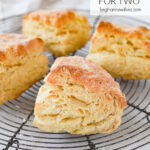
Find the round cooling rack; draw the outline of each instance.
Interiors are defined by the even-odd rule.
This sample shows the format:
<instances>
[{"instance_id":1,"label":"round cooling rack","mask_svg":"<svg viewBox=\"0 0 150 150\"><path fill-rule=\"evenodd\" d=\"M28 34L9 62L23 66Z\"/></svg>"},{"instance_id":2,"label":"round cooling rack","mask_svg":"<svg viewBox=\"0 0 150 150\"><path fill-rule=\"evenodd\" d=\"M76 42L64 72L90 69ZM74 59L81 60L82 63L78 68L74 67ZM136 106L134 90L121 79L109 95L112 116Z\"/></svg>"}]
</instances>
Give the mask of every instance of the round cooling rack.
<instances>
[{"instance_id":1,"label":"round cooling rack","mask_svg":"<svg viewBox=\"0 0 150 150\"><path fill-rule=\"evenodd\" d=\"M121 126L111 134L98 134L85 136L81 135L73 135L66 133L49 133L43 132L33 126L32 122L34 117L33 113L35 100L38 90L43 83L43 79L35 84L29 89L24 92L20 97L14 100L9 101L3 105L0 106L0 149L5 150L45 150L62 150L60 149L69 150L130 150L134 149L143 150L150 150L150 81L148 80L135 81L131 80L125 80L120 78L116 78L116 81L120 83L121 88L126 96L128 105L124 112ZM150 24L141 21L130 17L99 17L101 16L95 17L89 15L89 11L75 10L87 17L90 23L93 27L93 33L97 24L101 20L106 20L125 25L142 25L150 28ZM0 32L14 32L21 33L21 29L22 15L18 15L4 20L0 20ZM86 56L89 50L90 40L85 47L71 54L72 55ZM48 57L51 65L53 62L57 58L49 53L45 53Z\"/></svg>"}]
</instances>

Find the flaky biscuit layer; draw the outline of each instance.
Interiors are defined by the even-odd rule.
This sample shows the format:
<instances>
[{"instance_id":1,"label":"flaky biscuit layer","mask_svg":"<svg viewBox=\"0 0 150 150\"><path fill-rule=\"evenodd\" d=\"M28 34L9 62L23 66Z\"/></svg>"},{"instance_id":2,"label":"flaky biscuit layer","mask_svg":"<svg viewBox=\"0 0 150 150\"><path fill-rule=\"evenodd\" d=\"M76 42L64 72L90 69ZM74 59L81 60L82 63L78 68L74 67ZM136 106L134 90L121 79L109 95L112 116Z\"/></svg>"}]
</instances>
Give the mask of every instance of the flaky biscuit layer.
<instances>
[{"instance_id":1,"label":"flaky biscuit layer","mask_svg":"<svg viewBox=\"0 0 150 150\"><path fill-rule=\"evenodd\" d=\"M84 58L76 56L68 57L62 57L57 59L53 65L49 74L45 79L45 83L40 89L36 100L35 109L35 114L34 125L43 130L49 132L62 132L66 131L73 134L85 134L106 133L110 133L120 125L121 121L121 117L123 113L123 110L126 106L126 100L124 95L121 91L119 85L113 79L109 74L100 67L89 61Z\"/></svg>"},{"instance_id":2,"label":"flaky biscuit layer","mask_svg":"<svg viewBox=\"0 0 150 150\"><path fill-rule=\"evenodd\" d=\"M23 32L26 36L31 37L39 37L43 39L45 48L52 53L59 56L66 55L84 46L91 36L90 32L91 28L91 27L86 18L87 17L78 14L74 11L64 10L40 10L38 11L32 12L24 16L23 25Z\"/></svg>"},{"instance_id":3,"label":"flaky biscuit layer","mask_svg":"<svg viewBox=\"0 0 150 150\"><path fill-rule=\"evenodd\" d=\"M146 79L150 78L150 32L146 27L130 26L128 27L116 25L109 22L107 22L101 21L98 26L92 38L92 40L90 48L90 52L87 58L95 62L100 65L103 64L102 66L105 69L110 73L116 77L121 77L129 79ZM113 56L115 56L113 58L118 58L112 60L112 55ZM138 63L138 62L143 62L139 64ZM113 66L112 68L110 67Z\"/></svg>"},{"instance_id":4,"label":"flaky biscuit layer","mask_svg":"<svg viewBox=\"0 0 150 150\"><path fill-rule=\"evenodd\" d=\"M17 98L23 92L27 89L33 84L37 81L41 79L43 75L45 75L48 71L48 57L42 54L43 50L43 43L41 39L29 39L21 35L17 34L0 34L0 104L2 104L7 101L11 99Z\"/></svg>"}]
</instances>

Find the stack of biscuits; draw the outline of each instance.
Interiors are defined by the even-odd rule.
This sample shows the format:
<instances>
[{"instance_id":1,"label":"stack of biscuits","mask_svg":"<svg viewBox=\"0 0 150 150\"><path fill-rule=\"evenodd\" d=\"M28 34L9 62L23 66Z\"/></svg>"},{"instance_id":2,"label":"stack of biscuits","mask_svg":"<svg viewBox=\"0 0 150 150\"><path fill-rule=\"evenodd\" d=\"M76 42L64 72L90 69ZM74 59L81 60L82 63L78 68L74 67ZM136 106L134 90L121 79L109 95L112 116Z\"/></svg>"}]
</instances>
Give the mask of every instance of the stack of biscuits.
<instances>
[{"instance_id":1,"label":"stack of biscuits","mask_svg":"<svg viewBox=\"0 0 150 150\"><path fill-rule=\"evenodd\" d=\"M131 26L132 27L121 26L108 22L102 21L99 23L95 32L92 37L90 51L86 58L78 56L65 56L85 46L91 37L91 26L86 17L71 10L38 10L27 14L23 17L23 31L24 35L21 35L12 33L8 34L4 33L0 34L0 77L1 81L0 88L0 104L2 104L9 100L16 98L23 93L23 92L48 73L48 57L42 53L46 50L56 56L63 56L56 59L50 70L50 73L46 76L37 96L34 112L35 116L33 124L40 129L49 132L68 132L72 134L84 134L109 133L116 129L121 123L121 119L123 112L127 104L125 96L122 92L118 83L114 81L113 77L121 77L127 79L150 79L150 32L147 28Z\"/></svg>"}]
</instances>

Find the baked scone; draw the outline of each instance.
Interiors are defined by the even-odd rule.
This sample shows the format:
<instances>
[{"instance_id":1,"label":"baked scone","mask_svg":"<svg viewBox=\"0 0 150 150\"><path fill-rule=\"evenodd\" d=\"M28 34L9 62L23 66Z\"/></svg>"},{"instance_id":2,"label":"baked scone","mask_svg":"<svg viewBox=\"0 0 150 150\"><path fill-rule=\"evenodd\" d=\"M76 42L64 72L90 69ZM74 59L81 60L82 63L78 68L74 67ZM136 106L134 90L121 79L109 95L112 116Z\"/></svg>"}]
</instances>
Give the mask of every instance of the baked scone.
<instances>
[{"instance_id":1,"label":"baked scone","mask_svg":"<svg viewBox=\"0 0 150 150\"><path fill-rule=\"evenodd\" d=\"M87 17L78 14L74 11L68 10L39 10L32 12L25 15L23 21L23 33L27 36L31 38L36 37L43 39L45 47L45 49L54 54L55 55L60 56L67 55L70 53L75 51L80 48L84 46L91 36L90 32L91 28L91 27L86 18Z\"/></svg>"},{"instance_id":2,"label":"baked scone","mask_svg":"<svg viewBox=\"0 0 150 150\"><path fill-rule=\"evenodd\" d=\"M35 39L28 39L25 37L21 35L17 34L0 34L0 104L2 104L7 101L11 99L17 98L21 93L27 89L34 83L39 80L42 76L48 72L48 57L42 54L43 50L43 42L42 40L37 38Z\"/></svg>"},{"instance_id":3,"label":"baked scone","mask_svg":"<svg viewBox=\"0 0 150 150\"><path fill-rule=\"evenodd\" d=\"M147 28L143 27L130 26L128 27L116 25L109 22L107 22L101 21L98 26L92 38L91 46L89 55L86 57L101 66L105 69L112 75L115 77L122 77L128 79L146 79L150 78L150 32Z\"/></svg>"},{"instance_id":4,"label":"baked scone","mask_svg":"<svg viewBox=\"0 0 150 150\"><path fill-rule=\"evenodd\" d=\"M126 100L124 95L121 91L118 83L114 81L112 77L104 70L100 67L92 62L78 56L72 56L68 57L62 57L58 58L53 65L49 74L45 79L45 83L40 89L36 100L35 109L35 114L34 125L43 130L49 132L61 132L66 131L73 134L85 134L106 133L110 133L120 125L121 121L121 117L123 113L123 110L126 106Z\"/></svg>"}]
</instances>

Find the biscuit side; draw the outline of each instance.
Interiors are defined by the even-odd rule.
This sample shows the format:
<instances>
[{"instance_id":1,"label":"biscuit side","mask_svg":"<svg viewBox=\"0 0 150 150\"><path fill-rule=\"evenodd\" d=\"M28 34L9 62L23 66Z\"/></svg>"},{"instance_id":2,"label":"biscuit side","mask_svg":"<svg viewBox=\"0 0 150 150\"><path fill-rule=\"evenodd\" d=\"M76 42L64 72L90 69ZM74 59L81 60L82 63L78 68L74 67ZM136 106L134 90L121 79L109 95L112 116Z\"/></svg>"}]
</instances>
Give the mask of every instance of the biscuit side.
<instances>
[{"instance_id":1,"label":"biscuit side","mask_svg":"<svg viewBox=\"0 0 150 150\"><path fill-rule=\"evenodd\" d=\"M89 54L87 57L87 59L94 61L97 64L104 68L114 77L122 77L127 79L136 80L146 79L150 78L150 60L147 58L138 58L129 56L125 57L116 54L112 54L107 52L100 52L102 53Z\"/></svg>"},{"instance_id":2,"label":"biscuit side","mask_svg":"<svg viewBox=\"0 0 150 150\"><path fill-rule=\"evenodd\" d=\"M17 98L23 92L27 89L33 84L40 79L48 72L48 57L41 53L44 51L43 46L43 42L42 40L37 38L33 39L29 39L24 36L17 34L9 34L3 33L5 34L0 34L0 78L1 82L0 87L0 104L2 104L7 101L11 99Z\"/></svg>"},{"instance_id":3,"label":"biscuit side","mask_svg":"<svg viewBox=\"0 0 150 150\"><path fill-rule=\"evenodd\" d=\"M36 101L34 113L35 115L34 121L34 125L43 130L49 132L62 132L66 131L73 134L84 134L82 135L88 134L105 133L109 133L116 129L120 125L121 121L121 117L123 113L123 109L120 107L120 103L113 97L108 93L104 92L100 94L87 91L82 85L74 84L66 84L61 86L49 84L50 83L45 83L40 89Z\"/></svg>"},{"instance_id":4,"label":"biscuit side","mask_svg":"<svg viewBox=\"0 0 150 150\"><path fill-rule=\"evenodd\" d=\"M38 19L38 20L28 17L25 17L23 21L23 33L27 36L31 38L36 37L43 39L44 43L45 49L56 55L60 56L67 55L72 52L84 46L89 39L90 39L91 35L90 33L91 27L90 25L85 17L74 12L73 11L74 17L70 17L67 20L68 15L65 16L66 19L63 18L62 20L59 18L61 18L61 14L58 18L53 19L52 18L53 22L58 22L56 23L50 23L46 21ZM49 20L51 22L51 17L48 15L46 20ZM59 26L55 25L58 24L59 24ZM60 14L62 13L64 12L60 12ZM63 19L64 19L64 21L62 21Z\"/></svg>"},{"instance_id":5,"label":"biscuit side","mask_svg":"<svg viewBox=\"0 0 150 150\"><path fill-rule=\"evenodd\" d=\"M0 63L0 78L1 82L0 87L0 104L2 104L7 101L18 97L20 96L22 92L23 92L36 82L42 78L48 71L48 61L47 56L44 55L39 52L33 52L23 57L21 57L21 61L14 60L16 64L6 65Z\"/></svg>"},{"instance_id":6,"label":"biscuit side","mask_svg":"<svg viewBox=\"0 0 150 150\"><path fill-rule=\"evenodd\" d=\"M131 26L128 27L120 26L107 22L101 21L103 22L100 22L92 38L92 41L90 47L90 52L87 57L87 59L91 60L105 69L112 75L115 77L122 77L128 79L140 80L143 79L149 79L150 77L150 32L147 28L143 27L139 27Z\"/></svg>"}]
</instances>

